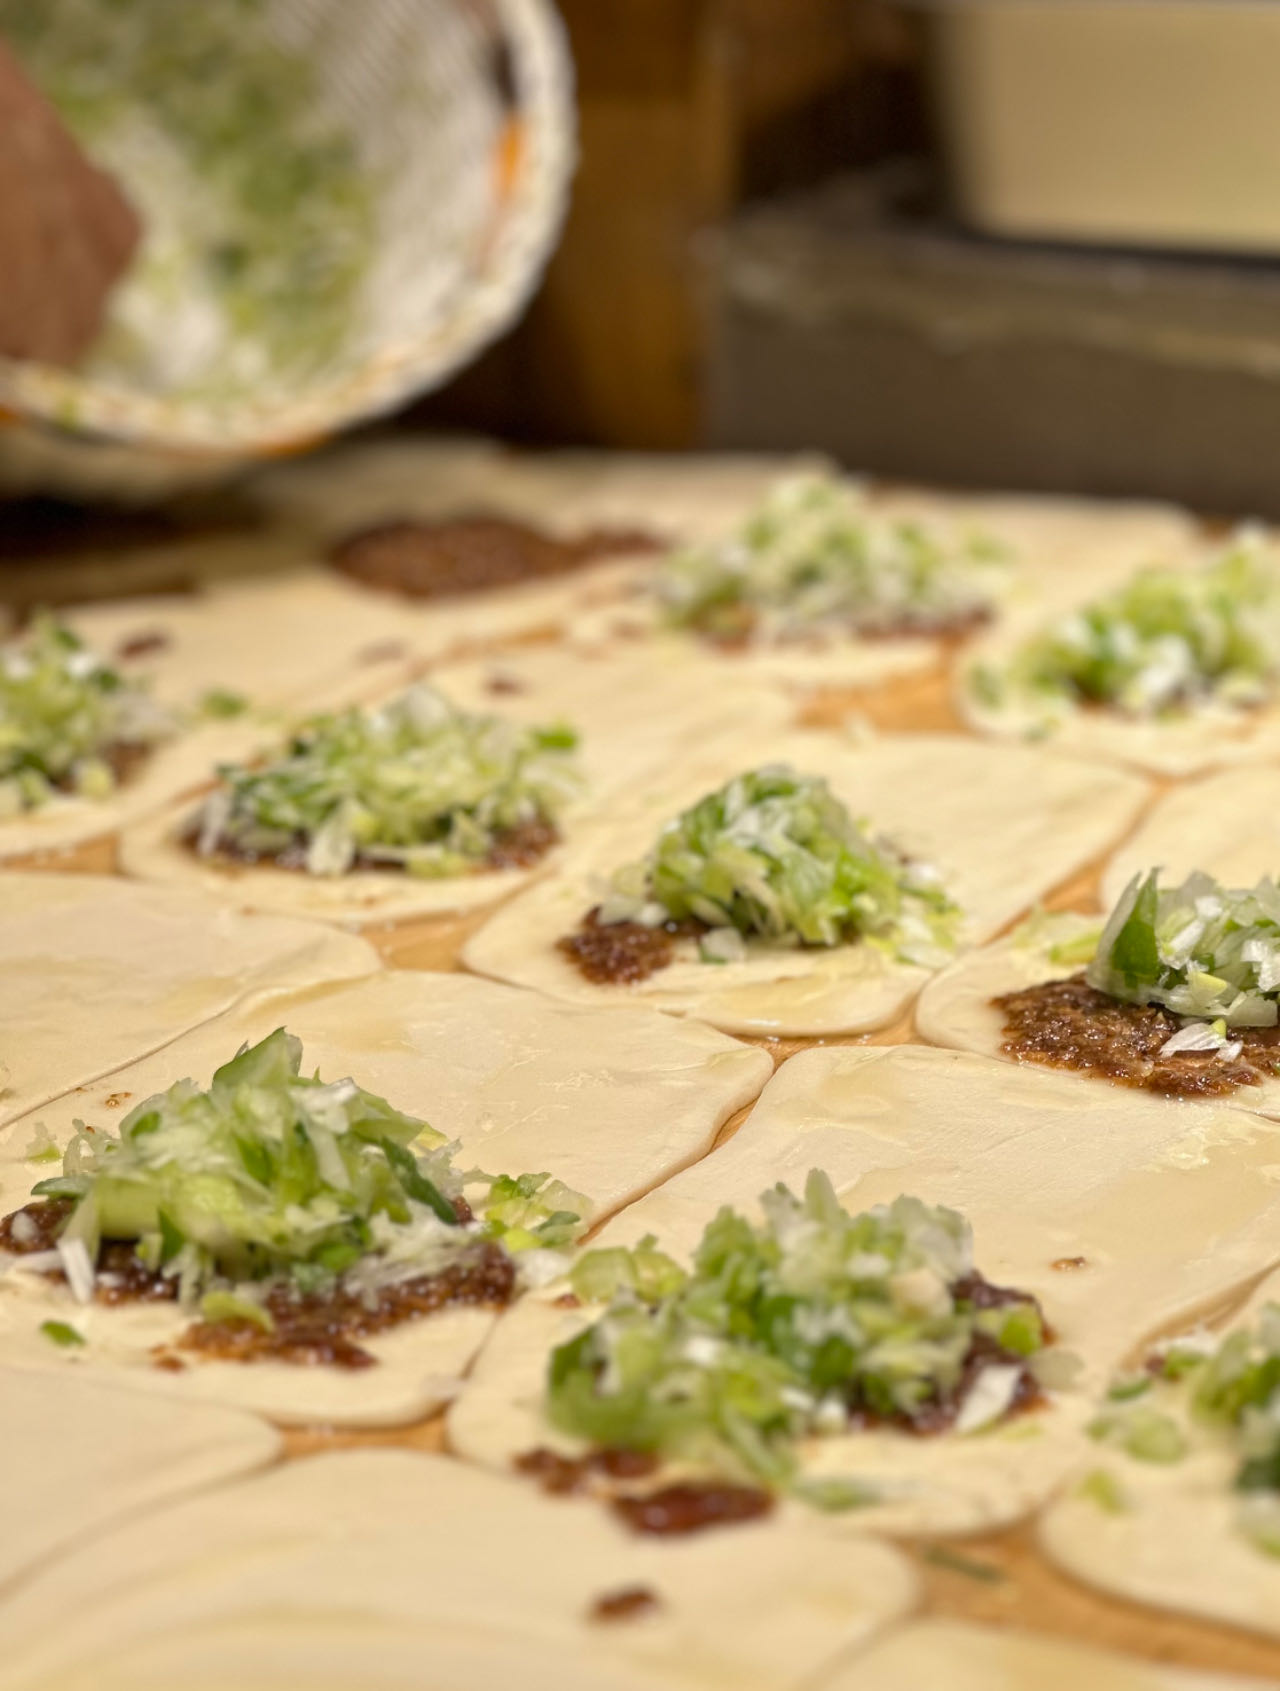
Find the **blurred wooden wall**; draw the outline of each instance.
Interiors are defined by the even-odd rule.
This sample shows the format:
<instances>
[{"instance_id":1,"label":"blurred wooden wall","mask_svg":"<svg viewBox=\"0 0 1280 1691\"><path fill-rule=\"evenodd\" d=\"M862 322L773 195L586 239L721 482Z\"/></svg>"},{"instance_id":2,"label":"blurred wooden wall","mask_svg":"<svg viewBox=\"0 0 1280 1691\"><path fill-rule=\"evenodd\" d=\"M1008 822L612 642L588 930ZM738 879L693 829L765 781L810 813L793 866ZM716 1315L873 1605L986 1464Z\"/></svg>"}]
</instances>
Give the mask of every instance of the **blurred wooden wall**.
<instances>
[{"instance_id":1,"label":"blurred wooden wall","mask_svg":"<svg viewBox=\"0 0 1280 1691\"><path fill-rule=\"evenodd\" d=\"M708 233L746 199L819 179L832 171L921 145L922 129L912 34L906 19L874 0L560 0L577 67L582 156L566 233L525 323L473 368L413 413L415 419L477 427L521 439L667 448L697 443L703 416L704 319L698 282Z\"/></svg>"}]
</instances>

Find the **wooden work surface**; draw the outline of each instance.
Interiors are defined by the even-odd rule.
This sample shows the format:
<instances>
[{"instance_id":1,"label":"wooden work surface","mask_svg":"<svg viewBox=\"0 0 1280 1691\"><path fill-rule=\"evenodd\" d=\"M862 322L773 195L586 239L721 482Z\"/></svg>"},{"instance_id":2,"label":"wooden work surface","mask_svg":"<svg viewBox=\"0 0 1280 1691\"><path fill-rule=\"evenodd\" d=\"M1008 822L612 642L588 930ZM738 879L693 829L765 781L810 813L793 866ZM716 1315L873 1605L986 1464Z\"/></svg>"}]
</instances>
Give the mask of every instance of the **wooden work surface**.
<instances>
[{"instance_id":1,"label":"wooden work surface","mask_svg":"<svg viewBox=\"0 0 1280 1691\"><path fill-rule=\"evenodd\" d=\"M1054 1570L1037 1551L1031 1526L1026 1525L992 1534L914 1542L907 1546L920 1569L926 1613L1018 1626L1118 1649L1164 1662L1264 1676L1280 1682L1280 1641L1166 1614L1098 1594ZM853 710L881 731L965 731L950 702L946 667L869 691L823 696L804 712L801 721L817 726L846 718ZM364 930L390 966L438 971L457 968L462 942L485 918L482 912L462 918L433 918ZM363 1433L290 1429L285 1445L289 1455L356 1445L394 1445L431 1450L445 1449L443 1417L438 1414L412 1427ZM10 868L109 873L116 871L115 841L107 837L61 855L11 861ZM917 1038L911 1013L875 1034L847 1040L756 1040L780 1062L807 1045L839 1043L895 1044ZM1045 902L1050 909L1096 910L1101 861L1061 885ZM718 1143L731 1136L748 1111L742 1111L725 1126Z\"/></svg>"}]
</instances>

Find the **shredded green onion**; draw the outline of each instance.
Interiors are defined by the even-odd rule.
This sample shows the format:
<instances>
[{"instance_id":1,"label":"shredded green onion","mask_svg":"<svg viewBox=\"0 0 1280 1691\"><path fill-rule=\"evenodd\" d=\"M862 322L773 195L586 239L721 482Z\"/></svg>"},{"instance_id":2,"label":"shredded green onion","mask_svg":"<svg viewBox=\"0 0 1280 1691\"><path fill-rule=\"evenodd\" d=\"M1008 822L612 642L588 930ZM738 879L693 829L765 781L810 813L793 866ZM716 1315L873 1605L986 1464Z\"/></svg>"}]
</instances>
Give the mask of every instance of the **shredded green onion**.
<instances>
[{"instance_id":1,"label":"shredded green onion","mask_svg":"<svg viewBox=\"0 0 1280 1691\"><path fill-rule=\"evenodd\" d=\"M646 1451L742 1475L831 1507L836 1494L816 1491L800 1474L796 1446L805 1437L846 1432L863 1417L923 1426L932 1412L959 1409L959 1420L982 1386L964 1372L975 1343L1003 1366L1008 1395L995 1398L980 1425L1001 1420L1020 1369L1047 1341L1035 1301L1017 1296L992 1308L974 1293L971 1229L957 1213L906 1196L858 1215L844 1210L826 1175L814 1170L800 1199L781 1184L763 1195L759 1225L725 1207L707 1227L687 1271L646 1238L636 1248L589 1251L572 1270L571 1284L579 1299L606 1306L595 1321L551 1356L547 1378L547 1415L556 1429L600 1446ZM842 1502L868 1501L868 1488L844 1483Z\"/></svg>"},{"instance_id":2,"label":"shredded green onion","mask_svg":"<svg viewBox=\"0 0 1280 1691\"><path fill-rule=\"evenodd\" d=\"M496 716L463 714L427 685L417 685L387 705L318 717L299 730L281 755L262 766L223 765L220 788L206 802L197 821L196 843L200 852L280 859L316 875L341 875L358 864L390 867L427 877L462 874L487 865L509 837L536 824L550 829L579 784L572 754L577 736L565 727L527 728Z\"/></svg>"},{"instance_id":3,"label":"shredded green onion","mask_svg":"<svg viewBox=\"0 0 1280 1691\"><path fill-rule=\"evenodd\" d=\"M1280 1303L1267 1303L1251 1325L1239 1327L1215 1343L1175 1343L1163 1352L1152 1376L1152 1392L1168 1409L1157 1408L1146 1394L1140 1402L1109 1405L1090 1428L1095 1437L1139 1460L1161 1463L1179 1461L1191 1447L1183 1427L1224 1442L1235 1463L1234 1488L1238 1495L1237 1526L1264 1553L1280 1556Z\"/></svg>"},{"instance_id":4,"label":"shredded green onion","mask_svg":"<svg viewBox=\"0 0 1280 1691\"><path fill-rule=\"evenodd\" d=\"M265 1315L252 1285L287 1278L301 1291L321 1289L340 1277L367 1289L439 1269L486 1237L514 1251L564 1248L580 1234L590 1209L586 1199L542 1174L508 1178L458 1171L443 1135L346 1079L329 1083L301 1074L302 1043L280 1029L217 1070L206 1092L187 1079L138 1104L122 1121L118 1135L81 1128L66 1150L62 1173L33 1187L37 1197L74 1199L76 1206L61 1238L81 1237L92 1263L102 1240L132 1241L141 1261L178 1281L183 1299L261 1322ZM455 1203L466 1185L486 1188L472 1222L460 1221Z\"/></svg>"},{"instance_id":5,"label":"shredded green onion","mask_svg":"<svg viewBox=\"0 0 1280 1691\"><path fill-rule=\"evenodd\" d=\"M42 806L60 791L101 800L117 788L116 758L144 753L175 731L176 723L145 691L132 683L85 646L74 633L51 618L41 616L24 636L0 648L0 819Z\"/></svg>"},{"instance_id":6,"label":"shredded green onion","mask_svg":"<svg viewBox=\"0 0 1280 1691\"><path fill-rule=\"evenodd\" d=\"M1280 568L1269 553L1246 537L1214 563L1194 571L1151 569L1139 573L1125 586L1059 619L1026 642L1003 667L979 666L969 678L978 701L995 708L1007 705L1045 709L1049 718L1072 706L1101 705L1133 718L1152 718L1210 703L1230 707L1253 707L1271 694L1280 671Z\"/></svg>"},{"instance_id":7,"label":"shredded green onion","mask_svg":"<svg viewBox=\"0 0 1280 1691\"><path fill-rule=\"evenodd\" d=\"M666 825L649 857L618 872L599 919L661 922L692 918L715 930L731 930L775 944L832 947L862 937L903 961L936 967L953 945L958 912L929 866L904 860L888 843L874 840L821 779L777 764L738 775ZM730 962L712 933L702 945L705 962Z\"/></svg>"},{"instance_id":8,"label":"shredded green onion","mask_svg":"<svg viewBox=\"0 0 1280 1691\"><path fill-rule=\"evenodd\" d=\"M1280 887L1266 878L1251 889L1228 889L1206 874L1195 872L1177 887L1160 888L1158 871L1132 879L1111 913L1085 977L1093 987L1125 1002L1159 1005L1186 1019L1184 1027L1169 1043L1165 1050L1217 1050L1234 1056L1238 1051L1230 1035L1238 1029L1275 1026L1280 1012Z\"/></svg>"},{"instance_id":9,"label":"shredded green onion","mask_svg":"<svg viewBox=\"0 0 1280 1691\"><path fill-rule=\"evenodd\" d=\"M976 622L988 612L1001 558L999 546L982 536L947 537L915 522L876 516L855 486L831 477L802 477L780 482L732 536L717 545L677 552L664 562L656 588L671 621L720 641L787 641L829 632L848 634L929 634Z\"/></svg>"}]
</instances>

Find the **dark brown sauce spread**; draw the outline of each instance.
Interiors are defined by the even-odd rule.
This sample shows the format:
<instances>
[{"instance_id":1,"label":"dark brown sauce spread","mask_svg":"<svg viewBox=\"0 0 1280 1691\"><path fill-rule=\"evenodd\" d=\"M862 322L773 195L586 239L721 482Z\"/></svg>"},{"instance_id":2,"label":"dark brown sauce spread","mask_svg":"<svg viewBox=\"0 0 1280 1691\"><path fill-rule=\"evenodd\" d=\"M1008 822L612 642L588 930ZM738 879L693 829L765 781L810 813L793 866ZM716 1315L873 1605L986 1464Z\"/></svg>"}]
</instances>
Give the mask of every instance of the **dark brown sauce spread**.
<instances>
[{"instance_id":1,"label":"dark brown sauce spread","mask_svg":"<svg viewBox=\"0 0 1280 1691\"><path fill-rule=\"evenodd\" d=\"M262 1301L275 1326L270 1332L249 1319L196 1322L171 1346L155 1352L155 1365L174 1372L185 1365L175 1350L194 1352L211 1359L246 1363L262 1360L353 1369L375 1365L376 1359L356 1342L444 1308L458 1305L505 1307L515 1294L516 1270L510 1256L491 1242L478 1242L468 1254L438 1273L417 1276L364 1297L339 1285L329 1294L300 1295L284 1282L273 1285ZM149 1268L138 1258L133 1242L103 1241L96 1264L95 1301L104 1305L177 1300L177 1278ZM40 1199L0 1220L0 1251L26 1255L52 1250L76 1207L71 1198ZM460 1224L473 1219L469 1205L461 1197L453 1202ZM47 1277L62 1282L62 1270L53 1268Z\"/></svg>"},{"instance_id":2,"label":"dark brown sauce spread","mask_svg":"<svg viewBox=\"0 0 1280 1691\"><path fill-rule=\"evenodd\" d=\"M96 1265L95 1302L108 1305L145 1301L173 1301L177 1296L177 1281L145 1266L138 1258L132 1243L105 1240L100 1247ZM22 1256L52 1250L75 1209L75 1201L70 1198L55 1198L34 1201L0 1220L0 1250ZM60 1269L50 1269L48 1278L60 1281L66 1279Z\"/></svg>"},{"instance_id":3,"label":"dark brown sauce spread","mask_svg":"<svg viewBox=\"0 0 1280 1691\"><path fill-rule=\"evenodd\" d=\"M470 872L533 867L561 840L556 825L545 818L534 818L497 833L487 857L474 865ZM203 861L213 861L236 867L264 865L306 874L307 844L305 837L299 836L276 852L260 852L246 849L231 840L221 839L212 851L199 851L200 824L197 817L178 837L179 842ZM357 854L349 872L368 871L401 872L402 866L395 861Z\"/></svg>"},{"instance_id":4,"label":"dark brown sauce spread","mask_svg":"<svg viewBox=\"0 0 1280 1691\"><path fill-rule=\"evenodd\" d=\"M326 1295L299 1295L286 1285L275 1285L262 1301L274 1324L271 1331L246 1318L196 1323L178 1339L178 1347L214 1360L244 1363L271 1361L303 1366L325 1365L354 1370L375 1365L377 1360L356 1342L453 1305L504 1307L515 1294L515 1267L509 1255L487 1241L466 1257L437 1273L417 1276L364 1297L339 1286Z\"/></svg>"},{"instance_id":5,"label":"dark brown sauce spread","mask_svg":"<svg viewBox=\"0 0 1280 1691\"><path fill-rule=\"evenodd\" d=\"M168 649L172 643L171 636L160 630L147 630L121 640L116 649L116 657L120 660L132 660Z\"/></svg>"},{"instance_id":6,"label":"dark brown sauce spread","mask_svg":"<svg viewBox=\"0 0 1280 1691\"><path fill-rule=\"evenodd\" d=\"M771 1493L758 1488L726 1483L700 1482L678 1482L654 1492L616 1497L611 1502L611 1508L632 1531L647 1535L676 1536L765 1517L774 1508L775 1500Z\"/></svg>"},{"instance_id":7,"label":"dark brown sauce spread","mask_svg":"<svg viewBox=\"0 0 1280 1691\"><path fill-rule=\"evenodd\" d=\"M629 984L645 980L672 962L676 938L705 932L704 925L696 922L670 922L654 927L630 921L601 923L598 906L588 912L577 932L557 940L557 947L588 981L597 984Z\"/></svg>"},{"instance_id":8,"label":"dark brown sauce spread","mask_svg":"<svg viewBox=\"0 0 1280 1691\"><path fill-rule=\"evenodd\" d=\"M372 587L420 600L466 595L561 576L608 557L656 550L661 543L644 531L599 529L566 540L500 516L479 515L438 521L408 520L388 521L346 536L333 547L329 560L339 571Z\"/></svg>"},{"instance_id":9,"label":"dark brown sauce spread","mask_svg":"<svg viewBox=\"0 0 1280 1691\"><path fill-rule=\"evenodd\" d=\"M177 1300L178 1284L176 1278L151 1269L139 1260L132 1242L104 1242L99 1251L94 1301L111 1306L127 1303Z\"/></svg>"},{"instance_id":10,"label":"dark brown sauce spread","mask_svg":"<svg viewBox=\"0 0 1280 1691\"><path fill-rule=\"evenodd\" d=\"M117 787L125 786L136 777L152 756L153 749L152 745L126 742L115 742L101 749L97 755L110 770Z\"/></svg>"},{"instance_id":11,"label":"dark brown sauce spread","mask_svg":"<svg viewBox=\"0 0 1280 1691\"><path fill-rule=\"evenodd\" d=\"M648 1477L657 1471L658 1461L652 1454L616 1448L597 1448L580 1457L567 1457L545 1447L539 1447L515 1457L514 1466L518 1472L537 1481L544 1491L552 1495L570 1495L589 1490L596 1480L632 1480Z\"/></svg>"},{"instance_id":12,"label":"dark brown sauce spread","mask_svg":"<svg viewBox=\"0 0 1280 1691\"><path fill-rule=\"evenodd\" d=\"M1000 1420L1044 1406L1046 1399L1026 1359L1004 1349L986 1333L974 1333L957 1381L946 1396L925 1402L910 1413L883 1414L857 1404L850 1411L850 1428L890 1427L912 1435L931 1437L950 1431L958 1418L970 1393L987 1367L1016 1365L1020 1370L1013 1392ZM1052 1343L1054 1335L1036 1299L1019 1291L994 1285L975 1271L951 1284L952 1297L980 1311L1020 1304L1033 1305L1039 1314L1046 1343Z\"/></svg>"},{"instance_id":13,"label":"dark brown sauce spread","mask_svg":"<svg viewBox=\"0 0 1280 1691\"><path fill-rule=\"evenodd\" d=\"M0 1219L0 1250L15 1255L33 1254L52 1250L76 1206L72 1198L50 1198L34 1201Z\"/></svg>"},{"instance_id":14,"label":"dark brown sauce spread","mask_svg":"<svg viewBox=\"0 0 1280 1691\"><path fill-rule=\"evenodd\" d=\"M1224 1062L1213 1052L1185 1051L1162 1057L1161 1047L1181 1026L1180 1018L1162 1007L1126 1004L1090 986L1082 973L1064 980L1045 982L996 997L991 1004L1004 1015L1003 1053L1016 1060L1093 1074L1117 1083L1167 1096L1216 1097L1261 1082L1280 1070L1280 1028L1240 1029L1235 1035L1244 1046L1238 1058Z\"/></svg>"},{"instance_id":15,"label":"dark brown sauce spread","mask_svg":"<svg viewBox=\"0 0 1280 1691\"><path fill-rule=\"evenodd\" d=\"M597 1598L591 1607L590 1616L594 1621L609 1622L631 1619L643 1614L652 1612L661 1606L660 1600L650 1588L632 1584L604 1594Z\"/></svg>"}]
</instances>

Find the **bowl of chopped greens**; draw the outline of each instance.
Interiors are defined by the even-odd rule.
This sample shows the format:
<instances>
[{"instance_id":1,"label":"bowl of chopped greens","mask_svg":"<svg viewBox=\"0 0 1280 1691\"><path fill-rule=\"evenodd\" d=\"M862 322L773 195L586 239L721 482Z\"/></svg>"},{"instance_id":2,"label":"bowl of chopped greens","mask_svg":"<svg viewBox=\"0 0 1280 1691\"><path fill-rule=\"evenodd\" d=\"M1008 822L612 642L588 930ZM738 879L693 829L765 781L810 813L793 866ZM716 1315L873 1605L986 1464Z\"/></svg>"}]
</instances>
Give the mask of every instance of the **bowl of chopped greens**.
<instances>
[{"instance_id":1,"label":"bowl of chopped greens","mask_svg":"<svg viewBox=\"0 0 1280 1691\"><path fill-rule=\"evenodd\" d=\"M164 0L0 0L0 32L95 161L117 178L140 216L145 234L89 356L73 371L28 360L0 360L0 480L97 492L148 492L212 476L256 456L301 448L441 383L512 322L528 299L560 229L574 157L571 76L561 29L549 0L209 0L195 7Z\"/></svg>"}]
</instances>

